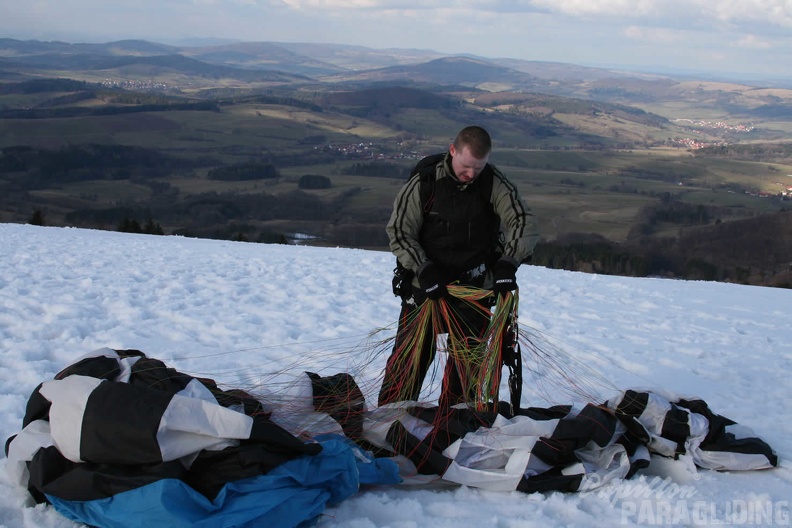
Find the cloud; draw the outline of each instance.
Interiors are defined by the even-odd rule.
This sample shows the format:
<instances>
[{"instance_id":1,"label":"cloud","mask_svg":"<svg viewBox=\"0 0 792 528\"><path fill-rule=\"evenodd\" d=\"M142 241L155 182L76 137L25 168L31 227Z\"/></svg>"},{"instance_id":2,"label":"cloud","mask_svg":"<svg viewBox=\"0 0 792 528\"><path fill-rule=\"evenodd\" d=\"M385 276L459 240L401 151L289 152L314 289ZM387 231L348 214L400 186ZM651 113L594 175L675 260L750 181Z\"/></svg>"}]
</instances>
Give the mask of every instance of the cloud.
<instances>
[{"instance_id":1,"label":"cloud","mask_svg":"<svg viewBox=\"0 0 792 528\"><path fill-rule=\"evenodd\" d=\"M235 6L239 5L248 6L256 6L260 3L256 0L191 0L191 4L202 6L221 6L225 4L231 4Z\"/></svg>"},{"instance_id":2,"label":"cloud","mask_svg":"<svg viewBox=\"0 0 792 528\"><path fill-rule=\"evenodd\" d=\"M726 24L736 26L757 22L773 26L792 27L792 1L788 0L487 0L476 2L429 0L421 1L409 0L279 0L292 9L334 11L377 10L391 12L414 10L462 10L475 13L551 13L578 18L587 17L607 18L629 21L643 21L643 25L652 26L663 25L676 26Z\"/></svg>"},{"instance_id":3,"label":"cloud","mask_svg":"<svg viewBox=\"0 0 792 528\"><path fill-rule=\"evenodd\" d=\"M788 0L721 0L717 2L713 1L697 0L699 4L710 4L714 16L720 20L732 23L749 22L759 21L792 28L792 3Z\"/></svg>"},{"instance_id":4,"label":"cloud","mask_svg":"<svg viewBox=\"0 0 792 528\"><path fill-rule=\"evenodd\" d=\"M612 18L630 20L643 20L644 25L663 25L671 23L687 26L700 26L726 24L733 26L741 26L748 23L760 23L772 26L792 27L792 3L788 0L523 0L520 5L538 7L547 11L577 17L595 16L599 18Z\"/></svg>"},{"instance_id":5,"label":"cloud","mask_svg":"<svg viewBox=\"0 0 792 528\"><path fill-rule=\"evenodd\" d=\"M352 10L377 8L394 9L389 4L394 3L380 0L280 0L286 5L292 8L302 10L309 9L332 10L330 11L345 10Z\"/></svg>"},{"instance_id":6,"label":"cloud","mask_svg":"<svg viewBox=\"0 0 792 528\"><path fill-rule=\"evenodd\" d=\"M737 42L737 46L741 48L750 49L769 49L773 47L771 43L765 40L759 38L754 35L748 34L742 36Z\"/></svg>"},{"instance_id":7,"label":"cloud","mask_svg":"<svg viewBox=\"0 0 792 528\"><path fill-rule=\"evenodd\" d=\"M650 28L639 26L629 26L622 32L625 36L631 39L650 43L669 44L679 41L682 37L684 32L676 29L660 28Z\"/></svg>"},{"instance_id":8,"label":"cloud","mask_svg":"<svg viewBox=\"0 0 792 528\"><path fill-rule=\"evenodd\" d=\"M551 12L556 12L574 16L609 16L630 17L645 16L657 11L656 2L652 0L532 0L524 3L539 7Z\"/></svg>"},{"instance_id":9,"label":"cloud","mask_svg":"<svg viewBox=\"0 0 792 528\"><path fill-rule=\"evenodd\" d=\"M135 2L115 2L104 0L0 0L0 35L15 38L61 39L71 41L106 41L124 38L143 38L156 41L211 37L258 41L312 42L361 45L376 48L422 48L442 52L603 65L618 64L696 68L718 62L723 71L783 71L791 45L792 0L475 0L241 0L139 0Z\"/></svg>"}]
</instances>

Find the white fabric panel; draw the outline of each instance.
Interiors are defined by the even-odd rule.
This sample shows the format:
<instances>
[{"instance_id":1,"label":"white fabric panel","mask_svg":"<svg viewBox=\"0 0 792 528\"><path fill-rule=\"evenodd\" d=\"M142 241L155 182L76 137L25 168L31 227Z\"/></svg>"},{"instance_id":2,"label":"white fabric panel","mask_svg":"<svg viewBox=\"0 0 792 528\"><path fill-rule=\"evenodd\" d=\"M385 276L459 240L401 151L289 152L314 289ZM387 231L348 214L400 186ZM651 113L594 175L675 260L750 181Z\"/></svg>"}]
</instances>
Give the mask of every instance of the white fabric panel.
<instances>
[{"instance_id":1,"label":"white fabric panel","mask_svg":"<svg viewBox=\"0 0 792 528\"><path fill-rule=\"evenodd\" d=\"M709 420L703 415L692 412L688 412L689 416L688 421L691 437L700 437L702 442L709 432Z\"/></svg>"},{"instance_id":2,"label":"white fabric panel","mask_svg":"<svg viewBox=\"0 0 792 528\"><path fill-rule=\"evenodd\" d=\"M631 463L635 463L639 460L643 460L649 462L651 458L651 454L647 446L643 445L638 445L630 459Z\"/></svg>"},{"instance_id":3,"label":"white fabric panel","mask_svg":"<svg viewBox=\"0 0 792 528\"><path fill-rule=\"evenodd\" d=\"M547 463L538 457L534 456L529 459L529 461L524 473L525 477L530 477L539 475L553 468L554 466Z\"/></svg>"},{"instance_id":4,"label":"white fabric panel","mask_svg":"<svg viewBox=\"0 0 792 528\"><path fill-rule=\"evenodd\" d=\"M175 460L204 449L218 450L239 444L236 440L249 438L254 420L249 416L200 399L186 397L176 394L172 399L161 419L157 433L157 437L163 461Z\"/></svg>"},{"instance_id":5,"label":"white fabric panel","mask_svg":"<svg viewBox=\"0 0 792 528\"><path fill-rule=\"evenodd\" d=\"M454 460L443 476L444 480L471 486L500 491L514 490L522 479L531 460L531 451L540 437L550 437L557 426L558 420L537 421L524 416L519 416L509 419L499 415L491 428L482 428L475 432L469 433L449 446L442 454Z\"/></svg>"},{"instance_id":6,"label":"white fabric panel","mask_svg":"<svg viewBox=\"0 0 792 528\"><path fill-rule=\"evenodd\" d=\"M706 469L721 471L735 471L748 470L769 469L773 467L769 462L767 457L761 454L748 454L732 452L714 451L697 450L691 453L696 466Z\"/></svg>"},{"instance_id":7,"label":"white fabric panel","mask_svg":"<svg viewBox=\"0 0 792 528\"><path fill-rule=\"evenodd\" d=\"M465 485L497 491L510 491L515 490L523 475L531 457L530 452L537 439L527 437L521 439L525 447L512 449L504 448L502 453L506 455L506 463L499 468L491 468L469 467L464 465L464 459L454 460L443 475L443 480ZM460 448L460 453L464 454L468 449Z\"/></svg>"},{"instance_id":8,"label":"white fabric panel","mask_svg":"<svg viewBox=\"0 0 792 528\"><path fill-rule=\"evenodd\" d=\"M518 416L508 419L498 414L491 428L481 428L477 431L469 433L449 446L443 453L446 457L455 458L463 442L469 445L476 445L486 449L499 450L506 444L513 445L512 442L517 441L516 447L521 447L519 442L522 437L551 437L560 420L537 421L525 416Z\"/></svg>"},{"instance_id":9,"label":"white fabric panel","mask_svg":"<svg viewBox=\"0 0 792 528\"><path fill-rule=\"evenodd\" d=\"M678 444L675 442L655 434L651 434L651 436L648 447L651 452L664 456L673 458L677 454Z\"/></svg>"},{"instance_id":10,"label":"white fabric panel","mask_svg":"<svg viewBox=\"0 0 792 528\"><path fill-rule=\"evenodd\" d=\"M304 371L294 378L293 382L288 383L286 391L280 396L288 409L288 413L309 413L314 411L313 400L313 384L309 376ZM273 413L282 412L283 405L278 405L273 411Z\"/></svg>"},{"instance_id":11,"label":"white fabric panel","mask_svg":"<svg viewBox=\"0 0 792 528\"><path fill-rule=\"evenodd\" d=\"M84 359L96 357L106 357L115 359L119 359L118 353L113 349L106 347L96 349L80 356L72 362L72 366L73 365L78 363Z\"/></svg>"},{"instance_id":12,"label":"white fabric panel","mask_svg":"<svg viewBox=\"0 0 792 528\"><path fill-rule=\"evenodd\" d=\"M296 437L313 437L323 434L336 434L343 435L345 434L339 422L326 413L314 412L302 414L290 414L286 412L281 412L276 415L274 412L271 416L271 421L283 428Z\"/></svg>"},{"instance_id":13,"label":"white fabric panel","mask_svg":"<svg viewBox=\"0 0 792 528\"><path fill-rule=\"evenodd\" d=\"M593 442L589 442L585 449L576 450L576 456L582 461L583 471L583 477L579 490L591 490L602 486L616 479L624 479L630 470L630 460L624 447L620 444L612 444L602 448ZM568 474L563 470L562 473Z\"/></svg>"},{"instance_id":14,"label":"white fabric panel","mask_svg":"<svg viewBox=\"0 0 792 528\"><path fill-rule=\"evenodd\" d=\"M210 390L202 383L196 379L193 379L186 385L187 386L176 394L189 398L193 398L209 402L214 404L218 404L217 400Z\"/></svg>"},{"instance_id":15,"label":"white fabric panel","mask_svg":"<svg viewBox=\"0 0 792 528\"><path fill-rule=\"evenodd\" d=\"M669 401L653 393L649 393L646 409L639 417L639 419L651 433L659 435L662 431L663 424L667 413L671 410L672 406Z\"/></svg>"},{"instance_id":16,"label":"white fabric panel","mask_svg":"<svg viewBox=\"0 0 792 528\"><path fill-rule=\"evenodd\" d=\"M581 475L585 474L586 470L586 466L581 462L577 462L570 465L566 467L561 470L561 474L566 476L575 475Z\"/></svg>"},{"instance_id":17,"label":"white fabric panel","mask_svg":"<svg viewBox=\"0 0 792 528\"><path fill-rule=\"evenodd\" d=\"M284 375L277 380L278 392L267 391L267 387L257 387L256 398L261 404L264 411L271 414L271 418L296 413L309 413L313 411L313 385L306 372L302 372L297 375Z\"/></svg>"},{"instance_id":18,"label":"white fabric panel","mask_svg":"<svg viewBox=\"0 0 792 528\"><path fill-rule=\"evenodd\" d=\"M421 441L433 430L433 425L411 415L405 409L419 406L428 407L432 404L410 401L400 401L378 407L372 411L364 414L363 434L362 438L379 447L393 450L393 446L388 443L386 436L389 429L395 421L399 421L405 428L409 432Z\"/></svg>"},{"instance_id":19,"label":"white fabric panel","mask_svg":"<svg viewBox=\"0 0 792 528\"><path fill-rule=\"evenodd\" d=\"M694 460L697 458L701 443L705 440L709 430L709 420L704 416L698 413L688 412L688 419L690 430L690 434L685 443L685 451L689 454L691 454Z\"/></svg>"},{"instance_id":20,"label":"white fabric panel","mask_svg":"<svg viewBox=\"0 0 792 528\"><path fill-rule=\"evenodd\" d=\"M132 373L131 370L133 365L138 362L142 358L139 356L131 356L124 358L119 358L118 363L119 367L121 371L114 381L124 383L129 383L130 378Z\"/></svg>"},{"instance_id":21,"label":"white fabric panel","mask_svg":"<svg viewBox=\"0 0 792 528\"><path fill-rule=\"evenodd\" d=\"M270 413L270 420L296 437L306 436L311 437L322 434L337 434L344 435L343 429L339 423L327 414L314 411L313 402L313 383L307 373L303 372L293 377L291 382L285 383L287 389L282 393L255 394L265 411Z\"/></svg>"},{"instance_id":22,"label":"white fabric panel","mask_svg":"<svg viewBox=\"0 0 792 528\"><path fill-rule=\"evenodd\" d=\"M97 378L75 375L71 375L62 380L53 380L43 383L39 392L52 403L50 411L50 422L51 432L55 445L64 457L73 462L84 462L80 457L80 447L83 418L88 399L95 388L105 381Z\"/></svg>"},{"instance_id":23,"label":"white fabric panel","mask_svg":"<svg viewBox=\"0 0 792 528\"><path fill-rule=\"evenodd\" d=\"M706 469L721 471L728 470L747 470L768 469L773 467L766 456L761 454L751 454L730 452L701 450L700 445L708 433L709 423L705 417L691 412L691 418L697 417L696 421L703 421L703 430L697 430L697 437L691 437L686 445L689 453L697 466ZM749 427L734 424L725 427L725 433L732 433L736 439L756 437L754 433Z\"/></svg>"},{"instance_id":24,"label":"white fabric panel","mask_svg":"<svg viewBox=\"0 0 792 528\"><path fill-rule=\"evenodd\" d=\"M615 424L614 431L613 435L609 441L609 443L613 443L618 441L627 431L627 427L618 419Z\"/></svg>"},{"instance_id":25,"label":"white fabric panel","mask_svg":"<svg viewBox=\"0 0 792 528\"><path fill-rule=\"evenodd\" d=\"M756 438L757 436L755 432L749 427L738 424L727 425L724 429L725 433L733 435L736 440L744 439L749 438Z\"/></svg>"},{"instance_id":26,"label":"white fabric panel","mask_svg":"<svg viewBox=\"0 0 792 528\"><path fill-rule=\"evenodd\" d=\"M32 460L36 452L40 449L54 445L49 422L42 420L35 420L27 425L14 439L9 446L6 465L7 474L12 482L22 487L27 488L29 476L27 462Z\"/></svg>"}]
</instances>

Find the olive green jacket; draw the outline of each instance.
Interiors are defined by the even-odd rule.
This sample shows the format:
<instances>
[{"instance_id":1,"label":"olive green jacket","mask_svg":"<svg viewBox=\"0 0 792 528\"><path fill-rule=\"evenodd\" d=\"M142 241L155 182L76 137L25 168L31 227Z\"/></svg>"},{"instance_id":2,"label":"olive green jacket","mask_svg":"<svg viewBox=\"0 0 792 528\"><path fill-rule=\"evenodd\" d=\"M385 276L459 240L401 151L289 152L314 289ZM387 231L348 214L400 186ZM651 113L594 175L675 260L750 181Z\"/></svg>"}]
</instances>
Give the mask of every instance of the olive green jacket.
<instances>
[{"instance_id":1,"label":"olive green jacket","mask_svg":"<svg viewBox=\"0 0 792 528\"><path fill-rule=\"evenodd\" d=\"M502 256L516 266L532 255L539 238L537 220L515 187L496 167L492 166L494 172L491 199L493 210L500 220L500 234L498 246ZM419 242L419 237L423 223L423 206L421 202L420 177L412 177L401 189L395 199L392 213L386 228L390 243L390 249L404 267L419 274L428 263L426 255ZM443 162L436 164L436 180L443 178L456 178L451 168L451 157L448 153ZM463 189L466 184L460 184L458 188Z\"/></svg>"}]
</instances>

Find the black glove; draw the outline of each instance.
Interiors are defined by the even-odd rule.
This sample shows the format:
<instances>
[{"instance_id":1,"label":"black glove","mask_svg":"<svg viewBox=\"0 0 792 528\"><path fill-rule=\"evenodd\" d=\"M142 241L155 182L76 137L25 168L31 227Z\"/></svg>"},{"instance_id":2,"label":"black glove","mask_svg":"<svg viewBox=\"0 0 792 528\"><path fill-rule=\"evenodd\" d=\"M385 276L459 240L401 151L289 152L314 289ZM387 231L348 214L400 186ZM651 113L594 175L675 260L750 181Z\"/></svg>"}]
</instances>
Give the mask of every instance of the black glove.
<instances>
[{"instance_id":1,"label":"black glove","mask_svg":"<svg viewBox=\"0 0 792 528\"><path fill-rule=\"evenodd\" d=\"M434 263L429 263L420 273L418 276L418 281L421 288L429 299L437 300L447 295L447 291L446 286L439 269Z\"/></svg>"},{"instance_id":2,"label":"black glove","mask_svg":"<svg viewBox=\"0 0 792 528\"><path fill-rule=\"evenodd\" d=\"M493 271L494 281L492 289L494 293L499 294L514 291L517 287L516 276L517 266L504 259L500 259L496 264Z\"/></svg>"}]
</instances>

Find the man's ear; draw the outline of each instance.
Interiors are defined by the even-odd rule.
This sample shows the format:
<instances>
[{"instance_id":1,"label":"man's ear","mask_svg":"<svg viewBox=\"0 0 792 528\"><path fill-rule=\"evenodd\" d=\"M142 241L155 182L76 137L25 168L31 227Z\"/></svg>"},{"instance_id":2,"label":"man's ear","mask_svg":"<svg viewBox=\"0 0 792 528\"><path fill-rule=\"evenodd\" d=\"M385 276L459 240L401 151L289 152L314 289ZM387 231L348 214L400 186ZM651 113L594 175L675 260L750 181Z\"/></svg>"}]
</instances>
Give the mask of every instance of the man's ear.
<instances>
[{"instance_id":1,"label":"man's ear","mask_svg":"<svg viewBox=\"0 0 792 528\"><path fill-rule=\"evenodd\" d=\"M452 157L455 157L456 153L456 150L454 144L452 143L449 147L449 151Z\"/></svg>"}]
</instances>

